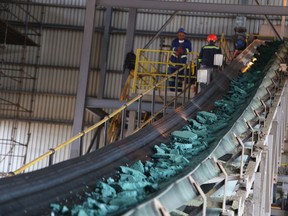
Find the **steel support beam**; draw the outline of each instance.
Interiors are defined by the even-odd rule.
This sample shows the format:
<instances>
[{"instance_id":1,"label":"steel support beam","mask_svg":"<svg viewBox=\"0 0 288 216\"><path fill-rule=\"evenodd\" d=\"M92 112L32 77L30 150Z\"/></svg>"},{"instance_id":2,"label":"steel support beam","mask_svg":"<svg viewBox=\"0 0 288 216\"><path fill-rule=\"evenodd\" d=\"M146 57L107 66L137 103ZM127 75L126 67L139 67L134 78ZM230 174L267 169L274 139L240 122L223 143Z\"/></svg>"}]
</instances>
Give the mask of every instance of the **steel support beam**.
<instances>
[{"instance_id":1,"label":"steel support beam","mask_svg":"<svg viewBox=\"0 0 288 216\"><path fill-rule=\"evenodd\" d=\"M87 108L102 108L117 109L126 104L126 101L115 100L111 99L100 99L89 97L87 99L87 105L86 103ZM151 102L142 102L141 109L143 111L151 112ZM136 102L127 107L127 110L132 111L137 111L138 109L138 102ZM163 109L163 103L155 103L155 111L159 111L159 110ZM168 113L169 112L173 109L171 108L172 109L168 109Z\"/></svg>"},{"instance_id":2,"label":"steel support beam","mask_svg":"<svg viewBox=\"0 0 288 216\"><path fill-rule=\"evenodd\" d=\"M275 15L282 15L286 16L288 13L288 8L280 6L260 6L256 5L224 4L202 3L180 2L165 1L139 0L98 0L98 5L119 7L126 8L141 8L150 9L169 10L176 11L174 10L185 11L196 12L225 13L242 14Z\"/></svg>"},{"instance_id":3,"label":"steel support beam","mask_svg":"<svg viewBox=\"0 0 288 216\"><path fill-rule=\"evenodd\" d=\"M277 36L279 40L283 40L282 39L278 32L270 20L267 16L267 14L263 14L265 18L274 32ZM260 4L258 0L255 0L258 6L259 5L260 7Z\"/></svg>"},{"instance_id":4,"label":"steel support beam","mask_svg":"<svg viewBox=\"0 0 288 216\"><path fill-rule=\"evenodd\" d=\"M276 143L275 142L274 135L270 134L269 133L267 140L268 153L267 156L267 163L266 176L264 172L263 174L265 175L266 181L266 191L265 196L266 196L263 208L265 209L265 214L270 215L271 211L271 205L273 198L273 187L274 181L273 183L274 175L274 166L273 161L274 163L273 154L273 148L278 144Z\"/></svg>"},{"instance_id":5,"label":"steel support beam","mask_svg":"<svg viewBox=\"0 0 288 216\"><path fill-rule=\"evenodd\" d=\"M100 67L101 67L100 72L100 80L98 88L98 98L102 98L104 97L104 93L106 81L106 77L107 63L109 48L110 36L110 32L112 16L112 9L111 7L107 7L106 9L105 26L104 30L103 39L101 50L101 54Z\"/></svg>"},{"instance_id":6,"label":"steel support beam","mask_svg":"<svg viewBox=\"0 0 288 216\"><path fill-rule=\"evenodd\" d=\"M80 61L80 70L78 82L78 86L76 100L74 119L72 133L73 136L77 134L82 131L83 127L85 108L86 93L88 84L88 79L90 67L91 45L92 43L94 27L94 18L96 10L95 9L97 0L87 0L86 9L84 31L82 46ZM72 158L80 156L82 151L81 144L82 142L80 138L72 143L70 153L70 158Z\"/></svg>"},{"instance_id":7,"label":"steel support beam","mask_svg":"<svg viewBox=\"0 0 288 216\"><path fill-rule=\"evenodd\" d=\"M286 32L285 29L286 16L282 16L281 19L281 26L280 35L283 40L284 37ZM287 0L283 0L283 6L286 7L287 5Z\"/></svg>"},{"instance_id":8,"label":"steel support beam","mask_svg":"<svg viewBox=\"0 0 288 216\"><path fill-rule=\"evenodd\" d=\"M128 20L129 20L127 28L126 38L125 51L125 57L128 52L133 51L134 47L135 28L136 24L137 14L137 9L131 8L129 11L129 15ZM121 89L123 89L125 85L125 83L128 77L130 71L126 68L123 68L123 74L122 78Z\"/></svg>"}]
</instances>

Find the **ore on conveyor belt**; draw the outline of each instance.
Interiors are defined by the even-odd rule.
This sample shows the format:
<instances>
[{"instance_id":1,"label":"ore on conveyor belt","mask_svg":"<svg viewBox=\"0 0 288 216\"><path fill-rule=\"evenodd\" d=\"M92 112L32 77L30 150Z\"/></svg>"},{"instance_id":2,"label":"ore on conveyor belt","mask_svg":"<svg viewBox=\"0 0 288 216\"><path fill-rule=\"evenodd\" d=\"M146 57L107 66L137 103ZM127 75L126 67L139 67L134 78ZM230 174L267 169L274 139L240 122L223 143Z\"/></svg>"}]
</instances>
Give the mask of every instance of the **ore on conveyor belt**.
<instances>
[{"instance_id":1,"label":"ore on conveyor belt","mask_svg":"<svg viewBox=\"0 0 288 216\"><path fill-rule=\"evenodd\" d=\"M131 174L137 173L139 179L147 178L143 173L157 158L170 157L164 149L170 148L171 142L183 147L183 140L191 144L196 139L188 137L189 126L192 132L193 126L202 127L192 120L202 121L213 121L215 116L211 114L229 94L230 80L237 80L243 63L234 62L223 70L209 86L206 90L198 94L193 100L178 108L173 112L136 133L122 140L118 141L92 153L73 159L65 161L43 169L28 173L0 179L0 215L51 215L51 209L55 215L89 215L89 205L98 209L95 215L103 210L103 215L119 215L140 204L158 195L170 185L178 179L193 171L201 162L207 158L216 146L217 142L229 129L229 125L241 114L257 89L263 75L254 83L256 88L251 89L250 93L230 118L229 122L214 134L215 139L206 142L205 148L199 150L200 154L194 154L190 157L173 157L173 162L179 160L183 165L181 169L174 170L172 174L167 171L167 179L162 178L157 182L143 187L141 199L137 199L133 190L125 193L132 198L131 205L125 206L121 200L114 200L114 204L120 203L120 206L111 205L110 207L103 203L97 207L99 200L104 199L98 197L100 191L105 192L108 197L115 196L123 190L120 186L114 183L120 178L133 178ZM262 55L258 56L258 60L250 70L261 71L275 52L279 44L277 41L257 48ZM189 133L193 137L196 133Z\"/></svg>"}]
</instances>

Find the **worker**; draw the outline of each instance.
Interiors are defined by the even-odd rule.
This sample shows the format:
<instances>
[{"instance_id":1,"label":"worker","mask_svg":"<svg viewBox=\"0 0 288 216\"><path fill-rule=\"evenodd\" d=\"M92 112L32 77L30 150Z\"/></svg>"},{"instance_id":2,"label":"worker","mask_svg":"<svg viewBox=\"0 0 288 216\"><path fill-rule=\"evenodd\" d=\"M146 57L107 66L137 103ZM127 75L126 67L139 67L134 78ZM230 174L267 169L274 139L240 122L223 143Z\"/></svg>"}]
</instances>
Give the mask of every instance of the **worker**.
<instances>
[{"instance_id":1,"label":"worker","mask_svg":"<svg viewBox=\"0 0 288 216\"><path fill-rule=\"evenodd\" d=\"M127 69L130 71L135 69L136 56L134 52L133 51L132 49L131 51L127 53L124 63L123 68L124 70Z\"/></svg>"},{"instance_id":2,"label":"worker","mask_svg":"<svg viewBox=\"0 0 288 216\"><path fill-rule=\"evenodd\" d=\"M188 52L191 52L192 48L192 46L191 41L185 38L186 37L186 33L184 29L185 28L180 27L177 33L177 38L174 39L171 44L171 48L172 52L170 58L170 62L168 70L168 74L171 74L185 66L187 62L187 56ZM169 77L169 86L171 91L175 91L176 87L175 81L175 77L171 77L170 79ZM178 81L177 88L178 91L182 91L182 81L179 77ZM179 72L179 75L184 75L184 69Z\"/></svg>"},{"instance_id":3,"label":"worker","mask_svg":"<svg viewBox=\"0 0 288 216\"><path fill-rule=\"evenodd\" d=\"M247 31L246 27L242 26L236 26L234 29L235 34L232 36L232 40L234 44L234 46L233 59L237 57L246 47L247 46L246 35L246 31Z\"/></svg>"},{"instance_id":4,"label":"worker","mask_svg":"<svg viewBox=\"0 0 288 216\"><path fill-rule=\"evenodd\" d=\"M247 45L245 37L242 35L238 35L235 40L234 43L234 48L233 59L237 57L238 54L239 56L239 52L240 53L245 49Z\"/></svg>"},{"instance_id":5,"label":"worker","mask_svg":"<svg viewBox=\"0 0 288 216\"><path fill-rule=\"evenodd\" d=\"M207 84L209 84L214 78L217 72L218 70L219 72L219 66L214 64L214 55L217 54L222 54L221 48L220 47L216 45L217 37L215 34L210 34L207 36L207 40L208 44L202 47L199 55L197 64L198 69L203 69L207 69L207 75L208 79L207 82L200 82L200 90L202 90L206 88ZM201 74L201 70L199 71ZM197 76L199 75L198 73Z\"/></svg>"}]
</instances>

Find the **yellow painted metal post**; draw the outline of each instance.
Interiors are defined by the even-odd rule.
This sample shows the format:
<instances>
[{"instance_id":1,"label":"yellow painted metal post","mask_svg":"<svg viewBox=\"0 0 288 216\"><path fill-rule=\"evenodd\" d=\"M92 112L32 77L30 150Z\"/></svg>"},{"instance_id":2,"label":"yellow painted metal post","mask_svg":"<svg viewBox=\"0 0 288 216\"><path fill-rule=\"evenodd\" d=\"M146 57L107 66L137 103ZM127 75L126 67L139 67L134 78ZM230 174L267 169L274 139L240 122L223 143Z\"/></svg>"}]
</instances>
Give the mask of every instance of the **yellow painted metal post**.
<instances>
[{"instance_id":1,"label":"yellow painted metal post","mask_svg":"<svg viewBox=\"0 0 288 216\"><path fill-rule=\"evenodd\" d=\"M141 50L139 49L137 49L136 54L136 60L135 64L134 77L133 84L132 93L136 93L136 88L137 82L136 84L137 80L138 72L139 65L139 61Z\"/></svg>"}]
</instances>

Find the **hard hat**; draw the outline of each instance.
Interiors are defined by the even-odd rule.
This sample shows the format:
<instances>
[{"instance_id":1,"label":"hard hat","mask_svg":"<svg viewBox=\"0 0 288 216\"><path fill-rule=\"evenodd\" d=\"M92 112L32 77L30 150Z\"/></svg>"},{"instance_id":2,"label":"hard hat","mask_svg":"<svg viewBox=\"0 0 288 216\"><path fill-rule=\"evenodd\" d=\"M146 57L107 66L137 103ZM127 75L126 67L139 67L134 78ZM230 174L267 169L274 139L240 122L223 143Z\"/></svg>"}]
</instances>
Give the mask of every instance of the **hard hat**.
<instances>
[{"instance_id":1,"label":"hard hat","mask_svg":"<svg viewBox=\"0 0 288 216\"><path fill-rule=\"evenodd\" d=\"M207 37L207 41L210 42L211 41L216 42L218 38L217 37L215 34L209 34Z\"/></svg>"},{"instance_id":2,"label":"hard hat","mask_svg":"<svg viewBox=\"0 0 288 216\"><path fill-rule=\"evenodd\" d=\"M179 28L179 29L177 33L183 32L181 33L186 33L184 28L180 27L182 28Z\"/></svg>"}]
</instances>

